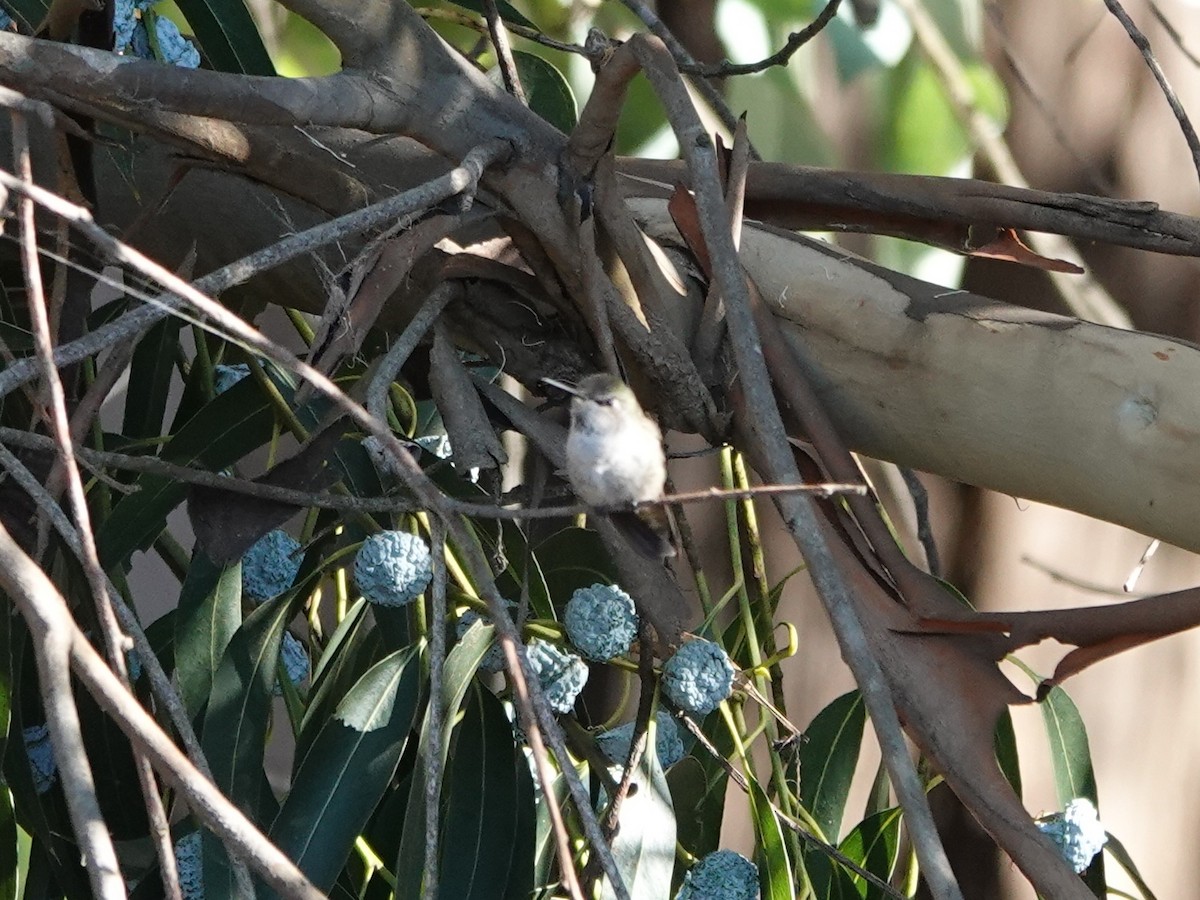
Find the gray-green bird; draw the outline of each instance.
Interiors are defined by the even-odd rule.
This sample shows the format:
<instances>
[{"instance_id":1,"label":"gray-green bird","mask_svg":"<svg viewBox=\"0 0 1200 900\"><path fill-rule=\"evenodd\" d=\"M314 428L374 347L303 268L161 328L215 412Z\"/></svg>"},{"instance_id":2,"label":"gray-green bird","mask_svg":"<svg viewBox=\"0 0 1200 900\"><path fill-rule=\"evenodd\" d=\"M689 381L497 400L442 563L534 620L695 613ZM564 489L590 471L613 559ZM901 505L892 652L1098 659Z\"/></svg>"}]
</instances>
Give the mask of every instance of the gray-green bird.
<instances>
[{"instance_id":1,"label":"gray-green bird","mask_svg":"<svg viewBox=\"0 0 1200 900\"><path fill-rule=\"evenodd\" d=\"M630 387L614 375L599 373L585 377L574 387L547 377L543 381L572 395L570 427L566 447L566 469L569 481L578 497L587 504L608 509L613 520L638 548L648 556L660 559L675 555L665 508L657 506L624 512L618 508L662 498L666 475L665 456L659 427L642 409Z\"/></svg>"}]
</instances>

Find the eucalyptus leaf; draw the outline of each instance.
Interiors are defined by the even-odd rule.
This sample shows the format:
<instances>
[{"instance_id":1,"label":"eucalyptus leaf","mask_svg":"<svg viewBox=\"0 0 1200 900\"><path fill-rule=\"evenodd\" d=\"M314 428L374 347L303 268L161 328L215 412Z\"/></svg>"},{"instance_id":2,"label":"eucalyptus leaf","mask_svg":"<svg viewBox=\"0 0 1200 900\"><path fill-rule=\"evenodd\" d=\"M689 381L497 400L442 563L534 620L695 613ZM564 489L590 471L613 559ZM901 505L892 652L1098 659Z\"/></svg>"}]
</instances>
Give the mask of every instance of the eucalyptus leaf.
<instances>
[{"instance_id":1,"label":"eucalyptus leaf","mask_svg":"<svg viewBox=\"0 0 1200 900\"><path fill-rule=\"evenodd\" d=\"M213 680L224 653L241 622L241 565L217 566L198 550L193 555L174 616L174 638L176 674L181 695L190 714L197 715L208 700Z\"/></svg>"},{"instance_id":2,"label":"eucalyptus leaf","mask_svg":"<svg viewBox=\"0 0 1200 900\"><path fill-rule=\"evenodd\" d=\"M1056 791L1061 807L1078 798L1086 798L1098 806L1096 784L1086 728L1076 705L1061 687L1054 686L1040 705L1050 747Z\"/></svg>"},{"instance_id":3,"label":"eucalyptus leaf","mask_svg":"<svg viewBox=\"0 0 1200 900\"><path fill-rule=\"evenodd\" d=\"M839 849L844 855L860 864L865 870L887 882L892 875L899 857L902 814L900 808L891 808L868 817L854 827L842 842ZM861 877L849 872L845 872L865 900L875 900L886 897L884 892Z\"/></svg>"},{"instance_id":4,"label":"eucalyptus leaf","mask_svg":"<svg viewBox=\"0 0 1200 900\"><path fill-rule=\"evenodd\" d=\"M807 739L800 749L800 788L799 799L821 829L821 837L832 842L838 839L844 808L856 767L866 719L865 706L858 691L851 691L836 699L818 713L805 733Z\"/></svg>"},{"instance_id":5,"label":"eucalyptus leaf","mask_svg":"<svg viewBox=\"0 0 1200 900\"><path fill-rule=\"evenodd\" d=\"M298 767L291 788L271 828L269 837L300 866L318 888L329 891L343 868L355 842L390 782L411 730L421 692L421 675L415 646L393 652L367 671L339 704Z\"/></svg>"},{"instance_id":6,"label":"eucalyptus leaf","mask_svg":"<svg viewBox=\"0 0 1200 900\"><path fill-rule=\"evenodd\" d=\"M263 604L251 613L229 642L213 679L212 689L205 713L201 742L217 785L228 796L256 823L268 821L275 815L275 802L268 785L264 769L264 757L277 664L284 627L293 614L292 599L287 593ZM207 833L202 841L205 887L217 896L234 896L232 877L223 849Z\"/></svg>"},{"instance_id":7,"label":"eucalyptus leaf","mask_svg":"<svg viewBox=\"0 0 1200 900\"><path fill-rule=\"evenodd\" d=\"M1056 790L1060 803L1064 808L1072 799L1087 798L1099 809L1094 769L1090 754L1090 748L1085 724L1075 704L1061 687L1053 686L1040 705L1048 737ZM1098 853L1084 875L1084 881L1097 897L1104 897L1107 893L1103 855Z\"/></svg>"},{"instance_id":8,"label":"eucalyptus leaf","mask_svg":"<svg viewBox=\"0 0 1200 900\"><path fill-rule=\"evenodd\" d=\"M175 361L183 319L170 316L151 327L136 345L130 364L122 433L129 438L144 438L161 434L174 373Z\"/></svg>"},{"instance_id":9,"label":"eucalyptus leaf","mask_svg":"<svg viewBox=\"0 0 1200 900\"><path fill-rule=\"evenodd\" d=\"M791 865L779 821L765 793L755 778L749 780L750 803L756 841L755 861L759 869L762 900L794 900L796 894Z\"/></svg>"},{"instance_id":10,"label":"eucalyptus leaf","mask_svg":"<svg viewBox=\"0 0 1200 900\"><path fill-rule=\"evenodd\" d=\"M175 0L186 18L212 67L220 71L265 76L275 75L275 69L259 35L257 27L243 0Z\"/></svg>"},{"instance_id":11,"label":"eucalyptus leaf","mask_svg":"<svg viewBox=\"0 0 1200 900\"><path fill-rule=\"evenodd\" d=\"M493 900L511 887L528 886L533 832L533 798L531 782L519 778L522 769L528 772L528 763L514 745L512 728L500 702L489 692L476 686L467 701L443 784L444 822L441 836L440 895L461 900Z\"/></svg>"}]
</instances>

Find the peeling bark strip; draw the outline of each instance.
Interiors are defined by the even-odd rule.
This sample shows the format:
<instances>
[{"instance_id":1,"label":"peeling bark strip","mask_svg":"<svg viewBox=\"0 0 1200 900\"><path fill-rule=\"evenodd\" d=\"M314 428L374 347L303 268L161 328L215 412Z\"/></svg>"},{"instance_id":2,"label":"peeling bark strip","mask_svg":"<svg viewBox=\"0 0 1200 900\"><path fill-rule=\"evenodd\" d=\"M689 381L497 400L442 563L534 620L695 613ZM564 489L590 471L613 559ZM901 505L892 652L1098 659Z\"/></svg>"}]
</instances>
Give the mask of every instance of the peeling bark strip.
<instances>
[{"instance_id":1,"label":"peeling bark strip","mask_svg":"<svg viewBox=\"0 0 1200 900\"><path fill-rule=\"evenodd\" d=\"M1191 550L1200 550L1195 510L1200 507L1200 397L1191 387L1200 381L1200 348L1180 339L1120 330L1002 304L964 291L949 291L885 269L830 245L760 225L744 229L740 258L792 341L802 365L842 435L853 449L921 470L1104 519ZM656 238L677 240L663 202L642 200L635 207Z\"/></svg>"}]
</instances>

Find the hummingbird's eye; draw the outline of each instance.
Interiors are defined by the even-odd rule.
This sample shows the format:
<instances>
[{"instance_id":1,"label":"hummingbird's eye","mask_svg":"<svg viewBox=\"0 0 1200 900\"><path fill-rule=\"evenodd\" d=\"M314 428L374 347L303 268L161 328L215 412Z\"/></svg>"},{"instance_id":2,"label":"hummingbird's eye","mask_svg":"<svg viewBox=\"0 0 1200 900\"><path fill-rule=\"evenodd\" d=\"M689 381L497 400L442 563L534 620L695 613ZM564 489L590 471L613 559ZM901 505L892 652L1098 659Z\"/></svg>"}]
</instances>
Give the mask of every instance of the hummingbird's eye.
<instances>
[{"instance_id":1,"label":"hummingbird's eye","mask_svg":"<svg viewBox=\"0 0 1200 900\"><path fill-rule=\"evenodd\" d=\"M595 400L599 405L607 407L611 407L614 402L614 398L610 396L605 397L599 397Z\"/></svg>"}]
</instances>

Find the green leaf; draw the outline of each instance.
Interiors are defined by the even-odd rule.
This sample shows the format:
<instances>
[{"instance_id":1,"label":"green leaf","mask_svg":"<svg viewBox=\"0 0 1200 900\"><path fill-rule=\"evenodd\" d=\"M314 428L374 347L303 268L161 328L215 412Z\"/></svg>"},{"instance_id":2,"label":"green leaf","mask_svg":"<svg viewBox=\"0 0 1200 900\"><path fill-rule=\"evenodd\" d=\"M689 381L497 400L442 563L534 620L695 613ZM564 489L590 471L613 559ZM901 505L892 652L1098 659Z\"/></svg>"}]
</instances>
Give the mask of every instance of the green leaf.
<instances>
[{"instance_id":1,"label":"green leaf","mask_svg":"<svg viewBox=\"0 0 1200 900\"><path fill-rule=\"evenodd\" d=\"M749 782L749 794L756 841L755 861L759 869L762 900L794 900L796 895L791 866L779 821L765 793L756 780L751 778Z\"/></svg>"},{"instance_id":2,"label":"green leaf","mask_svg":"<svg viewBox=\"0 0 1200 900\"><path fill-rule=\"evenodd\" d=\"M1086 728L1077 707L1062 688L1054 686L1040 705L1049 741L1056 791L1061 807L1078 798L1087 798L1097 805L1097 791Z\"/></svg>"},{"instance_id":3,"label":"green leaf","mask_svg":"<svg viewBox=\"0 0 1200 900\"><path fill-rule=\"evenodd\" d=\"M198 715L208 700L214 677L224 653L241 622L241 563L225 567L217 566L198 549L193 555L192 562L182 588L174 620L175 665L181 695L190 715Z\"/></svg>"},{"instance_id":4,"label":"green leaf","mask_svg":"<svg viewBox=\"0 0 1200 900\"><path fill-rule=\"evenodd\" d=\"M1144 900L1157 900L1155 895L1145 881L1124 845L1112 834L1108 832L1105 850L1121 867L1134 883Z\"/></svg>"},{"instance_id":5,"label":"green leaf","mask_svg":"<svg viewBox=\"0 0 1200 900\"><path fill-rule=\"evenodd\" d=\"M274 67L258 33L254 20L242 0L176 0L210 64L219 71L243 74L268 76L275 75Z\"/></svg>"},{"instance_id":6,"label":"green leaf","mask_svg":"<svg viewBox=\"0 0 1200 900\"><path fill-rule=\"evenodd\" d=\"M19 840L12 794L5 788L0 790L0 900L16 900L20 881L19 862Z\"/></svg>"},{"instance_id":7,"label":"green leaf","mask_svg":"<svg viewBox=\"0 0 1200 900\"><path fill-rule=\"evenodd\" d=\"M292 787L270 830L270 838L297 863L318 888L328 891L337 879L359 835L393 776L410 731L420 695L420 666L415 664L416 648L408 647L388 655L364 674L341 702L298 767Z\"/></svg>"},{"instance_id":8,"label":"green leaf","mask_svg":"<svg viewBox=\"0 0 1200 900\"><path fill-rule=\"evenodd\" d=\"M451 738L456 724L457 713L482 659L491 645L495 627L478 620L471 626L447 656L443 669L440 706L442 729L440 765L445 766ZM420 734L420 762L413 775L408 804L409 814L405 820L395 868L401 895L420 893L425 837L425 801L429 718L425 717ZM512 743L512 730L508 725L508 741Z\"/></svg>"},{"instance_id":9,"label":"green leaf","mask_svg":"<svg viewBox=\"0 0 1200 900\"><path fill-rule=\"evenodd\" d=\"M378 659L380 643L377 631L366 627L368 602L360 598L350 610L332 635L315 667L307 710L302 721L297 742L296 761L302 759L337 705L359 679Z\"/></svg>"},{"instance_id":10,"label":"green leaf","mask_svg":"<svg viewBox=\"0 0 1200 900\"><path fill-rule=\"evenodd\" d=\"M900 808L891 808L864 819L846 837L839 848L844 855L857 862L866 870L887 883L899 859L901 815ZM868 900L885 897L883 891L867 882L860 876L847 872L860 896Z\"/></svg>"},{"instance_id":11,"label":"green leaf","mask_svg":"<svg viewBox=\"0 0 1200 900\"><path fill-rule=\"evenodd\" d=\"M4 0L3 6L21 26L22 34L32 34L40 26L47 16L50 6L49 0Z\"/></svg>"},{"instance_id":12,"label":"green leaf","mask_svg":"<svg viewBox=\"0 0 1200 900\"><path fill-rule=\"evenodd\" d=\"M1087 798L1098 808L1097 790L1086 727L1075 704L1061 687L1054 686L1042 702L1041 707L1049 741L1057 796L1062 807L1075 798ZM1106 896L1107 892L1102 854L1098 854L1084 874L1084 881L1097 897Z\"/></svg>"},{"instance_id":13,"label":"green leaf","mask_svg":"<svg viewBox=\"0 0 1200 900\"><path fill-rule=\"evenodd\" d=\"M619 829L611 844L614 859L630 898L669 898L675 864L676 825L670 790L653 745L650 740L632 779L637 791L627 796L620 810ZM602 893L603 900L611 900L615 895L610 882L605 878Z\"/></svg>"},{"instance_id":14,"label":"green leaf","mask_svg":"<svg viewBox=\"0 0 1200 900\"><path fill-rule=\"evenodd\" d=\"M807 740L800 749L800 800L822 831L820 837L833 843L838 839L845 805L857 764L866 718L865 707L858 691L852 691L834 700L814 718L805 734Z\"/></svg>"},{"instance_id":15,"label":"green leaf","mask_svg":"<svg viewBox=\"0 0 1200 900\"><path fill-rule=\"evenodd\" d=\"M565 134L569 134L574 128L578 118L577 105L569 84L560 72L542 57L522 51L514 51L513 56L522 85L525 91L530 108Z\"/></svg>"},{"instance_id":16,"label":"green leaf","mask_svg":"<svg viewBox=\"0 0 1200 900\"><path fill-rule=\"evenodd\" d=\"M999 717L994 735L994 744L997 763L1002 773L1019 798L1022 793L1022 786L1018 751L1013 723L1010 711L1005 709Z\"/></svg>"},{"instance_id":17,"label":"green leaf","mask_svg":"<svg viewBox=\"0 0 1200 900\"><path fill-rule=\"evenodd\" d=\"M529 869L530 855L518 855L520 848L532 849L534 801L531 782L518 779L520 768L529 769L523 754L515 749L512 728L501 704L492 694L476 685L468 699L444 780L444 824L441 835L440 895L458 900L488 900L503 895L505 886L528 883L528 872L518 876L518 868ZM418 812L410 807L410 816L423 818L423 808Z\"/></svg>"},{"instance_id":18,"label":"green leaf","mask_svg":"<svg viewBox=\"0 0 1200 900\"><path fill-rule=\"evenodd\" d=\"M179 333L184 320L174 317L170 317L154 325L137 344L132 357L126 398L122 433L129 438L144 438L161 434L168 398L172 383Z\"/></svg>"},{"instance_id":19,"label":"green leaf","mask_svg":"<svg viewBox=\"0 0 1200 900\"><path fill-rule=\"evenodd\" d=\"M211 767L215 783L255 822L262 823L274 816L274 802L264 773L264 756L277 663L284 627L293 614L291 596L285 594L263 604L251 613L229 642L213 680L212 689L204 718L202 745ZM233 887L227 861L219 845L206 834L203 843L205 892L216 890L215 896L233 896Z\"/></svg>"},{"instance_id":20,"label":"green leaf","mask_svg":"<svg viewBox=\"0 0 1200 900\"><path fill-rule=\"evenodd\" d=\"M688 756L676 763L667 774L675 812L677 834L680 845L699 858L719 848L721 822L723 818L728 775L724 769L704 765L702 760L694 756Z\"/></svg>"}]
</instances>

